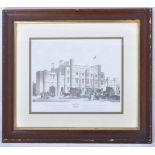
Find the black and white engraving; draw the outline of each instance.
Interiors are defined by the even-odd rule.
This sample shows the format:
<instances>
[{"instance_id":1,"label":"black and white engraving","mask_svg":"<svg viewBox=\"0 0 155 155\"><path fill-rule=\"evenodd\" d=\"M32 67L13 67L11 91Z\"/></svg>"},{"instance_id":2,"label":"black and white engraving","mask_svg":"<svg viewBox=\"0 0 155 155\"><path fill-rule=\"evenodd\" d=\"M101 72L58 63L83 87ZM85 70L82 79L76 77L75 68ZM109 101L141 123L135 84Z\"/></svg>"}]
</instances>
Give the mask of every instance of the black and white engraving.
<instances>
[{"instance_id":1,"label":"black and white engraving","mask_svg":"<svg viewBox=\"0 0 155 155\"><path fill-rule=\"evenodd\" d=\"M122 41L119 37L119 39L31 39L31 69L32 67L31 76L32 93L31 104L31 112L44 112L42 113L51 112L92 112L96 113L98 112L109 113L113 113L122 112L121 89L122 84L121 80L122 73L121 69L122 53Z\"/></svg>"}]
</instances>

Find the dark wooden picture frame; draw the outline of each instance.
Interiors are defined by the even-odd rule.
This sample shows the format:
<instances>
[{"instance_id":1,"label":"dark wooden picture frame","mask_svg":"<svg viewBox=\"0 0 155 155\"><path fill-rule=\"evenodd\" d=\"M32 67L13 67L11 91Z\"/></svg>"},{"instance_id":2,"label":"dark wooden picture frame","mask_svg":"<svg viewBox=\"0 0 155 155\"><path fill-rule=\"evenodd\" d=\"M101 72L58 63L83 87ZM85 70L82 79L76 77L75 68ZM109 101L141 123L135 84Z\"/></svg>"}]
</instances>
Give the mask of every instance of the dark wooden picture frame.
<instances>
[{"instance_id":1,"label":"dark wooden picture frame","mask_svg":"<svg viewBox=\"0 0 155 155\"><path fill-rule=\"evenodd\" d=\"M3 134L2 141L6 143L21 143L25 142L46 143L151 143L152 141L152 35L152 9L148 8L143 9L33 9L17 9L3 10ZM36 130L18 130L14 129L14 114L15 99L14 101L15 93L15 88L14 84L15 80L15 66L14 37L14 21L40 21L59 20L95 20L140 20L140 84L140 97L139 95L140 103L140 130Z\"/></svg>"}]
</instances>

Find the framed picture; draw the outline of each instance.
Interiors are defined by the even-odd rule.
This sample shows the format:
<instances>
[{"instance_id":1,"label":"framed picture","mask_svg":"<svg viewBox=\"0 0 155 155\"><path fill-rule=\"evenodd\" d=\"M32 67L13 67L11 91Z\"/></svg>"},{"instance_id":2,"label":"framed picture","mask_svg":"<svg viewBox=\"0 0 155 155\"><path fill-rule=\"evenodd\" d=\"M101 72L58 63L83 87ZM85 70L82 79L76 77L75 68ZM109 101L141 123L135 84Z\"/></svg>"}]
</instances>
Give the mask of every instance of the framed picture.
<instances>
[{"instance_id":1,"label":"framed picture","mask_svg":"<svg viewBox=\"0 0 155 155\"><path fill-rule=\"evenodd\" d=\"M152 59L152 9L143 9L23 9L3 10L3 142L10 143L20 142L57 143L129 143L151 143L152 139L151 134L152 127L151 119L152 77L152 67L151 63Z\"/></svg>"}]
</instances>

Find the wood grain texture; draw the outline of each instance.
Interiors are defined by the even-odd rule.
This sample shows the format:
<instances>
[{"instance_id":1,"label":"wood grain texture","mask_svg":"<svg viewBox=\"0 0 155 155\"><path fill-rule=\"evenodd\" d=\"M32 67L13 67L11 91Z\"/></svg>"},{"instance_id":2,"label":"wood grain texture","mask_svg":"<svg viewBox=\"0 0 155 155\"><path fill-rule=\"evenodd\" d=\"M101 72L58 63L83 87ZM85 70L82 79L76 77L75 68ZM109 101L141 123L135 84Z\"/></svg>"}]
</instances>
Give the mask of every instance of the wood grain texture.
<instances>
[{"instance_id":1,"label":"wood grain texture","mask_svg":"<svg viewBox=\"0 0 155 155\"><path fill-rule=\"evenodd\" d=\"M19 10L13 9L15 10L3 10L3 56L2 60L3 66L3 134L2 141L6 143L14 143L18 142L21 143L25 142L46 143L109 143L152 143L152 36L151 38L152 30L152 10L150 9L51 9L37 9L33 10L29 9L17 9ZM15 69L14 65L15 61L14 40L14 21L32 21L63 20L132 20L134 19L139 19L141 24L140 29L140 130L85 130L16 130L13 128L14 118L14 107L15 103L14 99L15 95L14 79Z\"/></svg>"}]
</instances>

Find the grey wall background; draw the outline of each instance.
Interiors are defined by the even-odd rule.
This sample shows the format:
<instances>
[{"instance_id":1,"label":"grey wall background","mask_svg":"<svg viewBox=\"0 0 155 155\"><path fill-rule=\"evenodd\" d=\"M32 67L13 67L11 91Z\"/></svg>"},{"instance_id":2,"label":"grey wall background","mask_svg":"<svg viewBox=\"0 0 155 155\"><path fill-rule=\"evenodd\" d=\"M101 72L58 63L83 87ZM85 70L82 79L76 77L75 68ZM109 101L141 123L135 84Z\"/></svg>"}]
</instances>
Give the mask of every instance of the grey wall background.
<instances>
[{"instance_id":1,"label":"grey wall background","mask_svg":"<svg viewBox=\"0 0 155 155\"><path fill-rule=\"evenodd\" d=\"M23 146L29 147L27 146L37 146L42 147L40 146L45 146L49 147L53 146L57 147L56 146L60 147L58 146L89 146L94 147L96 146L101 147L105 146L107 147L111 147L115 146L115 147L119 146L123 147L124 146L128 147L126 146L138 147L136 146L149 147L154 146L155 148L155 131L154 133L155 127L155 94L155 39L153 39L153 57L152 63L153 67L153 87L152 85L153 91L153 95L152 93L153 99L153 103L152 101L153 107L153 116L152 114L153 122L153 143L151 144L44 144L39 144L35 143L31 144L32 143L18 144L19 143L13 144L6 144L1 142L2 138L2 62L1 64L2 60L2 10L5 8L0 8L0 146L2 147L6 147L13 146L11 147L19 146L17 147ZM153 8L153 38L155 37L155 25L154 27L155 21L155 8Z\"/></svg>"}]
</instances>

